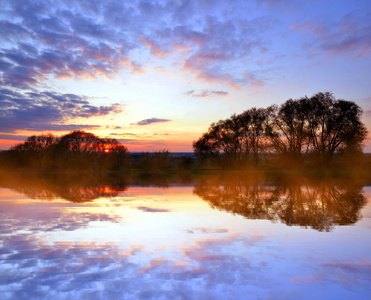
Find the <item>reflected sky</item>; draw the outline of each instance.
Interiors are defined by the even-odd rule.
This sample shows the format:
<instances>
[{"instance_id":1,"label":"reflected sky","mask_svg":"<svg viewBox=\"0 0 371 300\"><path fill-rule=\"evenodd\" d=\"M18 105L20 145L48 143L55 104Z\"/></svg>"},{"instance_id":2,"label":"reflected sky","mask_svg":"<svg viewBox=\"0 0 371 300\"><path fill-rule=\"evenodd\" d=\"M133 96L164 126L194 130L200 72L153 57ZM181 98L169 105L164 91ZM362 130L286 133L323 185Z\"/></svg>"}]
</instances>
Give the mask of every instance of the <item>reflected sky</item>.
<instances>
[{"instance_id":1,"label":"reflected sky","mask_svg":"<svg viewBox=\"0 0 371 300\"><path fill-rule=\"evenodd\" d=\"M46 191L39 189L29 197L22 192L29 186L13 178L11 184L1 180L0 197L0 295L2 299L367 299L371 291L371 244L369 240L371 225L371 188L324 182L316 183L306 179L300 180L297 185L282 183L274 185L264 181L253 182L245 178L235 180L229 177L229 181L219 178L197 178L193 184L170 185L166 188L153 185L143 187L126 180L125 186L118 181L104 183L107 192L87 201L77 201L65 198L54 191L51 198L45 198ZM287 223L280 217L291 206L296 221L303 211L322 209L332 223L328 230L320 230L311 224ZM344 214L352 214L351 222L341 223L336 205L344 206ZM259 199L263 202L256 217L251 217L251 205ZM250 215L228 208L241 206L245 200ZM232 190L240 192L234 194L235 206L232 197L228 196ZM275 218L268 218L261 212L269 213ZM303 199L291 197L303 194ZM87 192L87 185L81 186ZM246 193L255 189L255 193Z\"/></svg>"}]
</instances>

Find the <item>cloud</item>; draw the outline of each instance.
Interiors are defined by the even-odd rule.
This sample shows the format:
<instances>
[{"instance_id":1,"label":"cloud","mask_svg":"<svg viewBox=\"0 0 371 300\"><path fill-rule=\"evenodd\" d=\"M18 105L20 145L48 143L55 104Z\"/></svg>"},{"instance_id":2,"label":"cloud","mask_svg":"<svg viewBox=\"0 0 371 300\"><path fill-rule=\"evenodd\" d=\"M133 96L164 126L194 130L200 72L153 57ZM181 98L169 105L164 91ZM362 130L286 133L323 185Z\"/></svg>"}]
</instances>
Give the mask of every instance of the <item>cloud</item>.
<instances>
[{"instance_id":1,"label":"cloud","mask_svg":"<svg viewBox=\"0 0 371 300\"><path fill-rule=\"evenodd\" d=\"M366 56L371 54L371 26L368 21L369 20L369 16L362 13L351 13L336 21L315 23L309 22L305 22L292 25L290 29L304 34L313 39L303 46L312 50L312 55L319 52L327 52L333 55L344 55L358 57Z\"/></svg>"},{"instance_id":2,"label":"cloud","mask_svg":"<svg viewBox=\"0 0 371 300\"><path fill-rule=\"evenodd\" d=\"M6 139L13 140L24 141L29 137L27 136L17 135L5 134L0 134L0 139Z\"/></svg>"},{"instance_id":3,"label":"cloud","mask_svg":"<svg viewBox=\"0 0 371 300\"><path fill-rule=\"evenodd\" d=\"M203 90L198 92L194 90L189 90L191 91L188 91L184 94L194 97L204 97L221 96L227 96L228 94L228 92L223 91L207 90Z\"/></svg>"},{"instance_id":4,"label":"cloud","mask_svg":"<svg viewBox=\"0 0 371 300\"><path fill-rule=\"evenodd\" d=\"M167 119L151 118L147 119L146 119L136 122L138 123L133 123L130 125L141 125L139 126L149 125L155 123L169 122L172 120Z\"/></svg>"},{"instance_id":5,"label":"cloud","mask_svg":"<svg viewBox=\"0 0 371 300\"><path fill-rule=\"evenodd\" d=\"M91 10L90 13L78 3L74 4L63 1L51 8L46 2L20 4L10 0L7 4L9 18L0 21L0 39L5 42L0 49L0 69L6 69L0 76L0 83L5 86L10 86L20 88L31 88L42 84L47 77L66 78L76 77L85 78L93 78L103 76L111 77L120 69L136 70L140 66L128 58L129 50L135 46L125 35L118 32L120 28L111 26L99 16L102 12L98 10Z\"/></svg>"},{"instance_id":6,"label":"cloud","mask_svg":"<svg viewBox=\"0 0 371 300\"><path fill-rule=\"evenodd\" d=\"M263 5L258 1L125 1L112 0L107 2L65 0L54 3L29 1L25 4L18 1L5 0L4 13L0 18L0 84L6 88L31 89L44 88L49 79L55 78L59 79L76 78L86 79L106 77L111 79L126 72L142 72L148 64L165 62L164 66L169 66L203 81L215 83L234 88L247 87L260 88L266 84L266 74L271 75L283 53L288 57L296 55L290 49L274 39L278 39L288 31L279 19L291 20L288 10L295 10L301 6L289 1L266 0ZM336 21L319 22L317 18L295 24L291 28L295 31L308 33L305 54L318 51L331 54L345 54L358 57L371 54L371 30L366 13L348 15Z\"/></svg>"},{"instance_id":7,"label":"cloud","mask_svg":"<svg viewBox=\"0 0 371 300\"><path fill-rule=\"evenodd\" d=\"M122 111L122 105L117 103L106 106L95 106L90 104L87 97L71 94L63 94L52 92L32 92L22 93L13 91L9 89L0 89L0 127L7 132L13 132L18 129L29 130L74 130L82 128L89 128L98 127L95 125L82 125L68 124L73 118L82 118L87 119L94 116L103 116L118 113Z\"/></svg>"},{"instance_id":8,"label":"cloud","mask_svg":"<svg viewBox=\"0 0 371 300\"><path fill-rule=\"evenodd\" d=\"M129 136L138 136L137 134L131 133L109 133L109 135L116 136L124 136L122 137Z\"/></svg>"},{"instance_id":9,"label":"cloud","mask_svg":"<svg viewBox=\"0 0 371 300\"><path fill-rule=\"evenodd\" d=\"M43 86L47 78L95 78L104 76L111 78L122 69L137 72L154 57L158 59L167 58L171 55L180 55L173 60L181 63L182 70L190 71L196 78L234 86L262 84L262 80L248 63L253 52L268 48L261 35L268 31L276 24L274 18L265 16L247 18L240 15L240 11L245 9L245 4L239 3L228 8L230 18L225 17L226 4L218 0L214 3L206 1L153 2L143 1L123 3L116 0L102 3L64 0L51 6L46 2L31 2L5 1L7 12L0 20L0 39L3 43L0 49L0 85L25 89ZM134 55L146 48L150 49L148 55Z\"/></svg>"}]
</instances>

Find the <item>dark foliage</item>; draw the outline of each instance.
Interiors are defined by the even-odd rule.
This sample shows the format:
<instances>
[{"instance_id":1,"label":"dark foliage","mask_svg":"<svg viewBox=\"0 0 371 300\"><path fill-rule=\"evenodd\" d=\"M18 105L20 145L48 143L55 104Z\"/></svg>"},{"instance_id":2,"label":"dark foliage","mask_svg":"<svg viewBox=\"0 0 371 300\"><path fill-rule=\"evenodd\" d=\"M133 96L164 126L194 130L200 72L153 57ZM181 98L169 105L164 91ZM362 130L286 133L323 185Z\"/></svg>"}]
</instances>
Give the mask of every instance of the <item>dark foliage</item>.
<instances>
[{"instance_id":1,"label":"dark foliage","mask_svg":"<svg viewBox=\"0 0 371 300\"><path fill-rule=\"evenodd\" d=\"M264 153L267 146L264 134L268 125L269 127L271 117L274 110L273 106L266 109L261 109L253 108L244 112L239 115L232 115L229 119L221 120L216 123L211 124L208 132L204 133L201 138L193 143L193 147L197 157L202 159L211 158L215 160L224 168L235 168L244 167L251 162L257 165L259 161L260 154Z\"/></svg>"},{"instance_id":2,"label":"dark foliage","mask_svg":"<svg viewBox=\"0 0 371 300\"><path fill-rule=\"evenodd\" d=\"M74 131L59 138L55 137L50 134L30 137L24 142L11 147L11 149L2 153L1 161L5 161L5 167L43 169L63 169L84 170L88 169L101 170L121 170L129 167L130 163L130 157L126 148L115 139L100 138L91 133L80 131Z\"/></svg>"},{"instance_id":3,"label":"dark foliage","mask_svg":"<svg viewBox=\"0 0 371 300\"><path fill-rule=\"evenodd\" d=\"M193 142L193 147L197 157L203 160L207 159L215 161L223 168L244 168L249 165L258 165L261 158L268 159L276 158L275 163L282 165L302 165L305 161L318 165L328 165L337 156L350 155L354 157L361 157L363 144L367 136L366 126L361 121L362 109L352 101L337 100L330 92L316 94L310 98L306 97L294 100L289 99L279 107L273 106L263 109L252 108L238 115L233 115L229 118L212 124L207 132L202 135L198 140Z\"/></svg>"}]
</instances>

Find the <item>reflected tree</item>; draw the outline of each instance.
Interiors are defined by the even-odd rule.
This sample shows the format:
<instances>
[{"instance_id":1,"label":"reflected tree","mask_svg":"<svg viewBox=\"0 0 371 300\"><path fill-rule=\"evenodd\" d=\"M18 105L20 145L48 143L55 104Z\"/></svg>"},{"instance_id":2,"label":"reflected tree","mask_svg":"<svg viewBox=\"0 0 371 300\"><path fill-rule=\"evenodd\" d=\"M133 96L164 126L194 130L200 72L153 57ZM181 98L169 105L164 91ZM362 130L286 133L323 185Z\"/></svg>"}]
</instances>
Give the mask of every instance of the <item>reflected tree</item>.
<instances>
[{"instance_id":1,"label":"reflected tree","mask_svg":"<svg viewBox=\"0 0 371 300\"><path fill-rule=\"evenodd\" d=\"M34 174L30 175L24 174L15 174L0 175L0 186L12 189L16 191L24 194L30 198L35 199L52 200L57 198L61 198L71 202L87 202L92 201L101 197L114 197L126 190L128 185L128 179L120 176L96 175L98 174L90 175L86 174L82 176L78 174L51 174L47 175L39 174Z\"/></svg>"},{"instance_id":2,"label":"reflected tree","mask_svg":"<svg viewBox=\"0 0 371 300\"><path fill-rule=\"evenodd\" d=\"M362 191L362 186L343 185L336 185L327 181L315 182L305 179L292 178L280 184L270 182L263 178L259 179L251 177L229 176L227 178L213 177L198 180L195 184L194 193L207 202L211 207L241 215L249 219L265 219L273 221L280 221L290 226L298 226L309 227L319 231L331 231L335 225L347 225L356 223L360 218L360 209L364 206L366 201Z\"/></svg>"},{"instance_id":3,"label":"reflected tree","mask_svg":"<svg viewBox=\"0 0 371 300\"><path fill-rule=\"evenodd\" d=\"M66 173L60 172L48 174L49 173L19 173L13 172L11 173L0 173L0 188L7 188L21 193L33 199L39 199L51 201L58 198L61 198L71 202L88 202L103 197L114 197L121 193L125 192L130 185L141 186L150 186L166 188L172 185L190 185L193 180L187 176L177 176L173 174L140 173L130 176L124 176L120 174L102 172L86 173L82 174L71 172Z\"/></svg>"}]
</instances>

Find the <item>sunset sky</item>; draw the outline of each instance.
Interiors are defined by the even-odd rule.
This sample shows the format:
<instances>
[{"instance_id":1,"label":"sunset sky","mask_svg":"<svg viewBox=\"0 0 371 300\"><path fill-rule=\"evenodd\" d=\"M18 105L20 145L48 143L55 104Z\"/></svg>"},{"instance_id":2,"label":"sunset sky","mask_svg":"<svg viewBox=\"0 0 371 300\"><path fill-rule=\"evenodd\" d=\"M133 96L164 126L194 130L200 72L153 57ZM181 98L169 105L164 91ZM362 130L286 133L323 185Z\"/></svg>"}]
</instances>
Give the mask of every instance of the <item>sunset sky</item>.
<instances>
[{"instance_id":1,"label":"sunset sky","mask_svg":"<svg viewBox=\"0 0 371 300\"><path fill-rule=\"evenodd\" d=\"M222 1L216 0L142 1L60 0L4 0L0 7L0 149L6 149L33 134L50 133L61 135L80 128L102 137L118 138L130 151L150 151L166 149L173 151L192 151L192 142L205 132L211 123L253 107L266 107L272 104L280 104L287 100L326 91L333 92L335 97L354 101L364 109L363 120L371 132L371 0L342 0L327 1L269 0ZM365 151L371 152L371 141L367 140Z\"/></svg>"}]
</instances>

